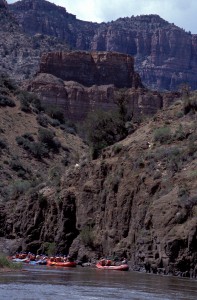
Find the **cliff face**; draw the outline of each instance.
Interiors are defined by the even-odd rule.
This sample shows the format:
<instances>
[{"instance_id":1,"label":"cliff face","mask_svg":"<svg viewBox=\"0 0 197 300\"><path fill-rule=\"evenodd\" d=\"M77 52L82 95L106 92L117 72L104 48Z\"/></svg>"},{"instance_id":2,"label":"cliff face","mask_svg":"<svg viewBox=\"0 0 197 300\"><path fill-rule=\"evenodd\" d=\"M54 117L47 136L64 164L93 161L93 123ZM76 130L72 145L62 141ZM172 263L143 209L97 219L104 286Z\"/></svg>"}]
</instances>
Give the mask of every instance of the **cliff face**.
<instances>
[{"instance_id":1,"label":"cliff face","mask_svg":"<svg viewBox=\"0 0 197 300\"><path fill-rule=\"evenodd\" d=\"M95 85L88 87L73 81L64 81L50 74L40 73L33 79L24 83L24 88L39 95L42 101L46 105L56 105L63 110L66 118L77 122L86 118L88 112L98 110L96 109L110 110L117 109L115 102L116 93L119 91L113 84L107 85ZM161 108L170 104L178 95L171 93L162 95L157 92L149 92L142 88L134 89L136 88L127 88L125 92L127 96L127 100L128 112L133 113L137 116L145 115L151 115L157 112Z\"/></svg>"},{"instance_id":2,"label":"cliff face","mask_svg":"<svg viewBox=\"0 0 197 300\"><path fill-rule=\"evenodd\" d=\"M99 85L103 85L114 84L117 88L130 87L134 86L138 87L142 86L138 77L138 82L135 82L135 78L137 78L137 75L134 71L134 59L129 55L111 52L87 52L73 51L71 52L64 52L48 53L44 54L41 58L40 71L42 73L49 73L54 75L60 78L65 81L70 81L70 80L78 82L86 86Z\"/></svg>"},{"instance_id":3,"label":"cliff face","mask_svg":"<svg viewBox=\"0 0 197 300\"><path fill-rule=\"evenodd\" d=\"M76 49L92 51L114 51L129 54L135 56L135 64L144 84L148 87L161 90L166 89L175 90L182 82L188 82L192 89L197 89L196 73L197 71L197 50L196 35L192 35L176 26L167 22L156 15L148 15L126 18L121 18L113 22L99 24L77 20L76 17L70 14L64 9L56 6L44 0L40 1L24 0L16 3L9 6L19 22L27 33L34 34L38 32L44 34L52 35L66 41L72 48Z\"/></svg>"},{"instance_id":4,"label":"cliff face","mask_svg":"<svg viewBox=\"0 0 197 300\"><path fill-rule=\"evenodd\" d=\"M127 256L135 270L144 270L155 273L188 276L197 276L196 256L197 250L197 240L196 159L196 142L194 142L193 147L189 146L196 135L194 128L194 119L189 115L181 117L177 115L183 110L180 102L164 111L158 113L153 119L146 122L134 133L121 142L103 150L101 157L93 161L81 160L77 166L73 165L66 169L57 187L48 183L34 191L5 203L5 211L0 213L4 217L2 232L10 247L10 251L23 250L44 252L46 243L56 243L56 252L68 252L79 259L91 258L96 259L101 256ZM170 130L170 139L159 142L155 140L155 133L157 128L162 128L167 125ZM179 127L184 123L184 128Z\"/></svg>"},{"instance_id":5,"label":"cliff face","mask_svg":"<svg viewBox=\"0 0 197 300\"><path fill-rule=\"evenodd\" d=\"M20 80L26 79L33 76L37 72L39 68L40 57L43 52L51 51L64 50L68 49L67 45L53 36L46 36L39 34L35 35L32 37L24 33L23 30L16 20L12 13L9 11L7 6L3 6L0 10L0 41L1 39L0 48L0 58L1 62L0 67L0 72L4 72L8 74L17 81Z\"/></svg>"},{"instance_id":6,"label":"cliff face","mask_svg":"<svg viewBox=\"0 0 197 300\"><path fill-rule=\"evenodd\" d=\"M31 80L25 83L24 86L27 90L37 93L41 98L43 103L47 105L54 104L62 108L66 117L75 121L83 120L87 116L88 112L98 109L108 110L117 108L115 102L118 90L124 87L127 100L128 112L137 116L146 115L152 115L160 109L169 105L169 104L180 95L171 93L162 94L156 91L152 92L144 88L142 84L139 76L134 70L134 62L133 57L125 54L121 54L117 52L96 52L75 51L71 52L54 52L43 54L41 58L40 72Z\"/></svg>"}]
</instances>

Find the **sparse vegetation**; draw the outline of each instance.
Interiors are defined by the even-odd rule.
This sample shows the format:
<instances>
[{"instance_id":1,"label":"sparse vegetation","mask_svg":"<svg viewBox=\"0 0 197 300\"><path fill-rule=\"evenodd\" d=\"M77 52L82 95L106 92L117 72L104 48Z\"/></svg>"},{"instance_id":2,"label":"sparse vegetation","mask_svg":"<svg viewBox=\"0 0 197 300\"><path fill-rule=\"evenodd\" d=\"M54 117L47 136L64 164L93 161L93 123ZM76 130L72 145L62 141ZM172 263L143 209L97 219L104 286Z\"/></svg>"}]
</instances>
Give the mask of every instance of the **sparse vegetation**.
<instances>
[{"instance_id":1,"label":"sparse vegetation","mask_svg":"<svg viewBox=\"0 0 197 300\"><path fill-rule=\"evenodd\" d=\"M126 137L127 133L127 131L125 127L125 123L120 119L118 114L114 112L110 112L98 111L97 112L91 113L88 117L85 124L85 129L88 142L90 145L92 149L92 156L93 158L97 158L101 152L102 149L117 142Z\"/></svg>"},{"instance_id":2,"label":"sparse vegetation","mask_svg":"<svg viewBox=\"0 0 197 300\"><path fill-rule=\"evenodd\" d=\"M87 225L81 230L80 235L81 239L84 245L87 246L92 247L94 243L94 236L92 227L88 225Z\"/></svg>"},{"instance_id":3,"label":"sparse vegetation","mask_svg":"<svg viewBox=\"0 0 197 300\"><path fill-rule=\"evenodd\" d=\"M8 96L2 95L0 93L0 106L5 107L5 106L14 107L16 105L14 100Z\"/></svg>"},{"instance_id":4,"label":"sparse vegetation","mask_svg":"<svg viewBox=\"0 0 197 300\"><path fill-rule=\"evenodd\" d=\"M24 91L20 91L20 92L17 97L20 100L21 110L27 113L29 113L33 111L37 113L42 110L43 110L40 99L33 93L31 93Z\"/></svg>"},{"instance_id":5,"label":"sparse vegetation","mask_svg":"<svg viewBox=\"0 0 197 300\"><path fill-rule=\"evenodd\" d=\"M50 256L54 256L56 253L56 246L55 242L45 242L43 245L43 249L45 254L46 253L50 258Z\"/></svg>"},{"instance_id":6,"label":"sparse vegetation","mask_svg":"<svg viewBox=\"0 0 197 300\"><path fill-rule=\"evenodd\" d=\"M160 128L159 128L155 130L154 135L154 141L156 142L160 142L161 144L165 143L169 143L172 137L172 135L170 127L165 126Z\"/></svg>"}]
</instances>

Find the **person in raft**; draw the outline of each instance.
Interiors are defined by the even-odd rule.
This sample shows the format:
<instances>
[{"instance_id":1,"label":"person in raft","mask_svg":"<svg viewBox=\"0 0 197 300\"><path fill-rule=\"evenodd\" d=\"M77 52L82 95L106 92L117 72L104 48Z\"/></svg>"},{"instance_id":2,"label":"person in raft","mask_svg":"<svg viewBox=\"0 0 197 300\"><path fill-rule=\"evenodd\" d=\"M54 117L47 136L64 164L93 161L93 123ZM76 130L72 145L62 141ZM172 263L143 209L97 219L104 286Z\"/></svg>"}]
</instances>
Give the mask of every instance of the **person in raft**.
<instances>
[{"instance_id":1,"label":"person in raft","mask_svg":"<svg viewBox=\"0 0 197 300\"><path fill-rule=\"evenodd\" d=\"M123 264L127 264L127 259L125 258L124 257L121 263Z\"/></svg>"}]
</instances>

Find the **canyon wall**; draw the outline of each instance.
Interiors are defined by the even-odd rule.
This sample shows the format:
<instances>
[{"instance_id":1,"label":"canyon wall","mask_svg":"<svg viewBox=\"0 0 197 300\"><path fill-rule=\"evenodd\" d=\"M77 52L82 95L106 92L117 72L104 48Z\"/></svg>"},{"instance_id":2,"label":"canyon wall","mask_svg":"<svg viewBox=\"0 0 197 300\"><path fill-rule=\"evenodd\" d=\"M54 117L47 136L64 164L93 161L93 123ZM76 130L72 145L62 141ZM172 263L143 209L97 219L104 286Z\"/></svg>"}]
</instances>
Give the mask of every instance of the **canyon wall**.
<instances>
[{"instance_id":1,"label":"canyon wall","mask_svg":"<svg viewBox=\"0 0 197 300\"><path fill-rule=\"evenodd\" d=\"M68 13L65 9L43 0L42 1L34 0L23 0L10 5L9 8L14 14L26 33L32 35L39 33L56 37L67 43L72 49L76 49L90 51L112 51L129 54L135 57L135 67L142 79L142 81L148 88L163 90L178 90L180 83L188 83L192 89L197 89L196 72L197 74L197 39L196 35L186 31L164 20L157 15L151 15L133 16L124 18L120 18L114 21L99 24L91 22L80 21L73 15Z\"/></svg>"}]
</instances>

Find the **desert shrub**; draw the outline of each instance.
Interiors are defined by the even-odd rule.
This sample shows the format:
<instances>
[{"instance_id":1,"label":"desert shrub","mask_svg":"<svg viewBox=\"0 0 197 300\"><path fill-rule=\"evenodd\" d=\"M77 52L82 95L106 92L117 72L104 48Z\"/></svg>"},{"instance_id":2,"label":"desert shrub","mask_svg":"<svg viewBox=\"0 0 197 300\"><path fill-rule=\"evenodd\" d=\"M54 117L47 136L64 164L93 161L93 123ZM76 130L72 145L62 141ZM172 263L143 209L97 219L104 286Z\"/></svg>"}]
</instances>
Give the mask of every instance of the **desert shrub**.
<instances>
[{"instance_id":1,"label":"desert shrub","mask_svg":"<svg viewBox=\"0 0 197 300\"><path fill-rule=\"evenodd\" d=\"M154 133L154 139L155 143L157 141L161 143L168 143L171 139L172 138L171 129L168 127L163 127L156 129Z\"/></svg>"},{"instance_id":2,"label":"desert shrub","mask_svg":"<svg viewBox=\"0 0 197 300\"><path fill-rule=\"evenodd\" d=\"M15 92L17 90L17 86L15 82L10 78L9 77L7 74L0 74L0 87L4 87L8 89L10 91Z\"/></svg>"},{"instance_id":3,"label":"desert shrub","mask_svg":"<svg viewBox=\"0 0 197 300\"><path fill-rule=\"evenodd\" d=\"M64 166L68 166L70 163L70 159L69 154L67 151L64 155L64 156L61 161Z\"/></svg>"},{"instance_id":4,"label":"desert shrub","mask_svg":"<svg viewBox=\"0 0 197 300\"><path fill-rule=\"evenodd\" d=\"M54 127L56 127L60 126L60 121L56 119L51 119L50 121L50 125Z\"/></svg>"},{"instance_id":5,"label":"desert shrub","mask_svg":"<svg viewBox=\"0 0 197 300\"><path fill-rule=\"evenodd\" d=\"M84 126L87 140L92 149L92 155L93 159L98 157L100 154L102 149L119 141L127 136L127 131L125 127L125 123L123 121L119 116L117 113L100 111L96 111L98 112L90 113L86 121Z\"/></svg>"},{"instance_id":6,"label":"desert shrub","mask_svg":"<svg viewBox=\"0 0 197 300\"><path fill-rule=\"evenodd\" d=\"M18 170L24 169L21 162L18 158L13 158L10 162L10 167L15 171L20 171Z\"/></svg>"},{"instance_id":7,"label":"desert shrub","mask_svg":"<svg viewBox=\"0 0 197 300\"><path fill-rule=\"evenodd\" d=\"M185 204L186 208L191 209L195 206L197 205L197 195L194 196L190 197L189 197L186 202Z\"/></svg>"},{"instance_id":8,"label":"desert shrub","mask_svg":"<svg viewBox=\"0 0 197 300\"><path fill-rule=\"evenodd\" d=\"M38 134L39 132L39 134L38 138L40 142L46 144L49 148L55 150L53 151L58 151L61 146L61 144L57 138L54 138L54 133L50 130L42 128L40 128Z\"/></svg>"},{"instance_id":9,"label":"desert shrub","mask_svg":"<svg viewBox=\"0 0 197 300\"><path fill-rule=\"evenodd\" d=\"M48 150L45 144L44 144L40 142L34 142L30 144L29 143L28 149L31 154L36 158L41 159L43 157L48 157L49 155Z\"/></svg>"},{"instance_id":10,"label":"desert shrub","mask_svg":"<svg viewBox=\"0 0 197 300\"><path fill-rule=\"evenodd\" d=\"M121 153L121 151L123 147L123 145L121 144L115 144L113 147L114 154L118 154L120 151Z\"/></svg>"},{"instance_id":11,"label":"desert shrub","mask_svg":"<svg viewBox=\"0 0 197 300\"><path fill-rule=\"evenodd\" d=\"M31 182L26 180L19 180L21 181L16 181L12 184L8 186L6 190L7 198L10 199L15 199L21 195L27 192L31 186Z\"/></svg>"},{"instance_id":12,"label":"desert shrub","mask_svg":"<svg viewBox=\"0 0 197 300\"><path fill-rule=\"evenodd\" d=\"M185 139L186 139L187 135L188 134L184 131L183 126L181 123L178 128L175 132L173 137L175 140L179 140L181 141Z\"/></svg>"},{"instance_id":13,"label":"desert shrub","mask_svg":"<svg viewBox=\"0 0 197 300\"><path fill-rule=\"evenodd\" d=\"M7 106L12 107L16 106L15 102L12 98L8 97L10 96L0 95L0 106L4 107Z\"/></svg>"},{"instance_id":14,"label":"desert shrub","mask_svg":"<svg viewBox=\"0 0 197 300\"><path fill-rule=\"evenodd\" d=\"M184 114L188 114L188 113L197 111L197 95L193 94L195 95L193 95L189 97L189 96L184 99L183 110L184 110Z\"/></svg>"},{"instance_id":15,"label":"desert shrub","mask_svg":"<svg viewBox=\"0 0 197 300\"><path fill-rule=\"evenodd\" d=\"M19 159L18 157L13 157L10 162L9 164L12 169L13 170L17 172L18 177L20 177L24 179L27 179L29 173L31 173L30 169L27 169L29 168L23 166L23 165Z\"/></svg>"},{"instance_id":16,"label":"desert shrub","mask_svg":"<svg viewBox=\"0 0 197 300\"><path fill-rule=\"evenodd\" d=\"M179 111L175 114L177 118L182 118L184 115L183 111Z\"/></svg>"},{"instance_id":17,"label":"desert shrub","mask_svg":"<svg viewBox=\"0 0 197 300\"><path fill-rule=\"evenodd\" d=\"M26 132L28 133L23 134L23 136L26 140L27 139L32 142L33 140L34 142L34 138L32 134L33 133Z\"/></svg>"},{"instance_id":18,"label":"desert shrub","mask_svg":"<svg viewBox=\"0 0 197 300\"><path fill-rule=\"evenodd\" d=\"M41 142L36 142L32 141L32 138L29 136L25 138L24 136L20 136L16 137L16 140L19 146L20 146L24 147L22 148L28 151L36 158L41 159L43 157L47 157L49 155L48 150L45 144Z\"/></svg>"},{"instance_id":19,"label":"desert shrub","mask_svg":"<svg viewBox=\"0 0 197 300\"><path fill-rule=\"evenodd\" d=\"M52 243L48 242L46 242L43 244L43 249L45 254L46 253L50 258L50 256L54 256L56 254L55 249L56 251L56 246L55 242L50 242Z\"/></svg>"},{"instance_id":20,"label":"desert shrub","mask_svg":"<svg viewBox=\"0 0 197 300\"><path fill-rule=\"evenodd\" d=\"M50 105L52 106L48 106L44 108L46 114L50 116L53 120L54 119L58 120L61 124L65 123L65 119L64 114L62 109L56 106Z\"/></svg>"},{"instance_id":21,"label":"desert shrub","mask_svg":"<svg viewBox=\"0 0 197 300\"><path fill-rule=\"evenodd\" d=\"M55 135L54 132L48 129L40 128L38 133L39 135L38 137L39 141L44 143L48 145L51 143L52 143L54 136Z\"/></svg>"},{"instance_id":22,"label":"desert shrub","mask_svg":"<svg viewBox=\"0 0 197 300\"><path fill-rule=\"evenodd\" d=\"M49 171L49 175L50 183L51 181L54 185L59 186L60 184L61 176L62 172L62 168L59 166L54 166L56 167L52 167Z\"/></svg>"},{"instance_id":23,"label":"desert shrub","mask_svg":"<svg viewBox=\"0 0 197 300\"><path fill-rule=\"evenodd\" d=\"M93 230L91 226L86 226L81 230L80 235L82 242L85 246L89 246L92 247L94 242L94 237Z\"/></svg>"},{"instance_id":24,"label":"desert shrub","mask_svg":"<svg viewBox=\"0 0 197 300\"><path fill-rule=\"evenodd\" d=\"M37 112L43 110L40 99L33 93L30 93L25 91L21 91L18 95L18 99L20 100L21 110L28 113L29 112L31 112L33 110Z\"/></svg>"},{"instance_id":25,"label":"desert shrub","mask_svg":"<svg viewBox=\"0 0 197 300\"><path fill-rule=\"evenodd\" d=\"M190 194L188 187L185 185L181 186L180 186L178 190L178 196L180 199L181 200L185 201L187 198L188 200L188 198Z\"/></svg>"},{"instance_id":26,"label":"desert shrub","mask_svg":"<svg viewBox=\"0 0 197 300\"><path fill-rule=\"evenodd\" d=\"M39 114L36 119L39 125L43 127L47 127L49 123L49 118L44 114Z\"/></svg>"},{"instance_id":27,"label":"desert shrub","mask_svg":"<svg viewBox=\"0 0 197 300\"><path fill-rule=\"evenodd\" d=\"M16 139L17 144L19 145L23 145L25 141L25 138L21 136L17 136Z\"/></svg>"},{"instance_id":28,"label":"desert shrub","mask_svg":"<svg viewBox=\"0 0 197 300\"><path fill-rule=\"evenodd\" d=\"M191 156L193 156L197 150L197 144L195 144L194 140L190 139L188 145L188 154Z\"/></svg>"}]
</instances>

